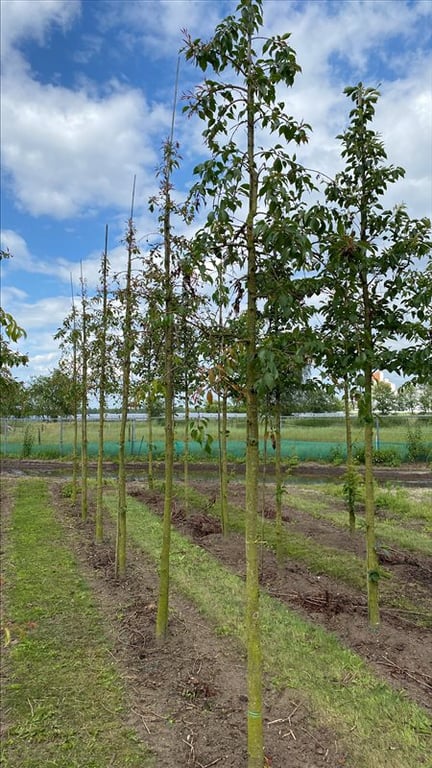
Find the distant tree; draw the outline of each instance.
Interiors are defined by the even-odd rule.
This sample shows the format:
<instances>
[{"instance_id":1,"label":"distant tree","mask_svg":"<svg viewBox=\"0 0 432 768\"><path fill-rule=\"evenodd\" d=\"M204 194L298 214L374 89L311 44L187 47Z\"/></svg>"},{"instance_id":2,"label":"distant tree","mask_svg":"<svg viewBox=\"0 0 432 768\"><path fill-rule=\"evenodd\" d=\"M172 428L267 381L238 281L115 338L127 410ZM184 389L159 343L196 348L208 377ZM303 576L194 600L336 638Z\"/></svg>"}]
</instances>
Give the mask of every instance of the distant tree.
<instances>
[{"instance_id":1,"label":"distant tree","mask_svg":"<svg viewBox=\"0 0 432 768\"><path fill-rule=\"evenodd\" d=\"M378 381L373 386L372 390L373 406L375 412L381 415L387 415L393 412L397 409L397 397L390 384L384 381Z\"/></svg>"},{"instance_id":2,"label":"distant tree","mask_svg":"<svg viewBox=\"0 0 432 768\"><path fill-rule=\"evenodd\" d=\"M52 371L49 375L45 376L33 377L30 382L27 388L27 392L29 405L29 413L33 415L54 419L73 415L75 406L74 389L74 385L72 380L68 374L57 368Z\"/></svg>"},{"instance_id":3,"label":"distant tree","mask_svg":"<svg viewBox=\"0 0 432 768\"><path fill-rule=\"evenodd\" d=\"M414 413L416 406L418 405L419 391L418 387L413 382L409 382L402 385L397 392L397 405L399 410Z\"/></svg>"},{"instance_id":4,"label":"distant tree","mask_svg":"<svg viewBox=\"0 0 432 768\"><path fill-rule=\"evenodd\" d=\"M0 416L4 417L11 416L20 418L28 415L27 391L24 383L12 377L12 375L4 373L0 380Z\"/></svg>"},{"instance_id":5,"label":"distant tree","mask_svg":"<svg viewBox=\"0 0 432 768\"><path fill-rule=\"evenodd\" d=\"M426 413L432 413L432 384L425 384L419 388L418 402L422 409Z\"/></svg>"}]
</instances>

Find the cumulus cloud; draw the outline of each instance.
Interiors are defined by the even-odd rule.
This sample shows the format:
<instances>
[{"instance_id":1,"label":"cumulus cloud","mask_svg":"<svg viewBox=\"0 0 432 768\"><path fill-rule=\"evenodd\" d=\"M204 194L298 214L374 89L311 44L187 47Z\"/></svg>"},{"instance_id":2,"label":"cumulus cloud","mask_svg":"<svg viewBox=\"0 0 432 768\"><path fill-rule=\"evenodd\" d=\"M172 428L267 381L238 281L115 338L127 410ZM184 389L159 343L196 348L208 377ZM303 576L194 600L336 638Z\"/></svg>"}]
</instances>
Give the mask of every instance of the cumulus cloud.
<instances>
[{"instance_id":1,"label":"cumulus cloud","mask_svg":"<svg viewBox=\"0 0 432 768\"><path fill-rule=\"evenodd\" d=\"M124 209L127 205L134 173L153 180L153 170L158 158L150 140L169 124L169 113L160 108L154 112L147 103L143 94L133 89L114 91L104 98L96 99L84 91L73 91L59 86L42 85L26 77L19 80L5 81L3 96L4 129L3 136L3 167L8 175L14 194L21 208L35 216L46 215L61 219L83 214L90 215L101 208L112 206Z\"/></svg>"},{"instance_id":2,"label":"cumulus cloud","mask_svg":"<svg viewBox=\"0 0 432 768\"><path fill-rule=\"evenodd\" d=\"M42 44L53 25L60 26L65 32L70 25L79 16L81 8L80 0L25 0L2 0L1 7L1 52L6 62L15 52L14 48L20 44L23 39L32 39Z\"/></svg>"}]
</instances>

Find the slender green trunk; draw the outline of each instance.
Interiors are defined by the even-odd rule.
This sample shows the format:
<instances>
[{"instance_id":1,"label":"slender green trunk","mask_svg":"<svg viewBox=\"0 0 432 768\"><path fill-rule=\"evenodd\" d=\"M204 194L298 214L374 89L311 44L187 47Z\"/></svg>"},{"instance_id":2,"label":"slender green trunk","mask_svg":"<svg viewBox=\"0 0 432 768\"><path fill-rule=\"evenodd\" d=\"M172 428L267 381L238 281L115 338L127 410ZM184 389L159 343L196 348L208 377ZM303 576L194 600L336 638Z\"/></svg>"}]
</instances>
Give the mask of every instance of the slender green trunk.
<instances>
[{"instance_id":1,"label":"slender green trunk","mask_svg":"<svg viewBox=\"0 0 432 768\"><path fill-rule=\"evenodd\" d=\"M364 367L364 412L365 428L364 432L365 454L365 504L366 550L367 588L369 625L373 628L378 626L380 621L379 606L379 566L376 548L374 483L373 466L373 419L372 396L372 363L374 348L372 330L372 318L367 267L363 266L359 273L362 294L363 308L364 352L366 359ZM367 176L367 159L365 155L364 115L362 106L360 102L363 121L359 137L361 153L361 191L360 214L360 243L366 243L368 238L368 196L366 180Z\"/></svg>"},{"instance_id":2,"label":"slender green trunk","mask_svg":"<svg viewBox=\"0 0 432 768\"><path fill-rule=\"evenodd\" d=\"M347 470L346 477L346 486L347 490L346 495L349 518L349 526L350 534L354 536L356 524L355 508L356 494L356 473L353 461L352 433L350 413L349 383L348 377L344 376L344 407L346 435Z\"/></svg>"},{"instance_id":3,"label":"slender green trunk","mask_svg":"<svg viewBox=\"0 0 432 768\"><path fill-rule=\"evenodd\" d=\"M74 408L73 433L73 448L72 471L72 493L71 498L72 504L76 504L77 499L78 483L78 467L79 463L78 454L78 405L75 401Z\"/></svg>"},{"instance_id":4,"label":"slender green trunk","mask_svg":"<svg viewBox=\"0 0 432 768\"><path fill-rule=\"evenodd\" d=\"M190 424L189 388L189 376L185 367L185 406L184 415L185 419L184 426L184 460L183 464L184 470L184 491L185 511L188 512L189 508L189 446ZM187 367L186 355L184 357L184 363Z\"/></svg>"},{"instance_id":5,"label":"slender green trunk","mask_svg":"<svg viewBox=\"0 0 432 768\"><path fill-rule=\"evenodd\" d=\"M156 639L161 642L166 636L168 629L170 568L170 549L173 494L174 436L174 344L173 289L171 273L171 229L170 212L171 208L170 191L170 181L172 157L172 138L166 146L166 154L164 180L165 203L163 221L164 249L164 281L165 303L165 319L166 325L164 350L165 356L165 486L162 541L159 574L159 592L156 623Z\"/></svg>"},{"instance_id":6,"label":"slender green trunk","mask_svg":"<svg viewBox=\"0 0 432 768\"><path fill-rule=\"evenodd\" d=\"M275 520L276 542L276 553L278 565L281 565L283 561L282 542L283 527L282 512L282 495L283 491L282 480L281 440L281 406L279 389L277 389L276 396L274 434L275 460L275 497L276 505Z\"/></svg>"},{"instance_id":7,"label":"slender green trunk","mask_svg":"<svg viewBox=\"0 0 432 768\"><path fill-rule=\"evenodd\" d=\"M374 483L373 466L373 424L372 401L372 369L368 363L365 367L365 381L364 398L365 420L364 440L365 446L365 509L366 543L367 585L369 625L373 628L380 624L379 601L379 564L376 549L375 518Z\"/></svg>"},{"instance_id":8,"label":"slender green trunk","mask_svg":"<svg viewBox=\"0 0 432 768\"><path fill-rule=\"evenodd\" d=\"M255 139L254 135L255 119L254 109L255 95L251 69L252 56L251 33L249 33L248 50L247 148L249 181L249 206L246 226L247 248L247 351L246 384L247 422L245 531L246 545L246 616L248 705L247 718L248 740L248 768L262 768L264 759L262 697L262 656L260 622L259 589L259 551L257 527L259 464L258 404L257 385L257 258L254 231L254 223L257 210L258 174L255 166L254 149Z\"/></svg>"},{"instance_id":9,"label":"slender green trunk","mask_svg":"<svg viewBox=\"0 0 432 768\"><path fill-rule=\"evenodd\" d=\"M98 447L97 473L96 484L96 508L95 531L95 537L96 543L102 543L103 539L103 462L104 440L104 424L105 398L100 389L99 405Z\"/></svg>"},{"instance_id":10,"label":"slender green trunk","mask_svg":"<svg viewBox=\"0 0 432 768\"><path fill-rule=\"evenodd\" d=\"M81 267L82 306L82 347L81 351L82 365L82 389L81 412L81 486L81 519L86 522L88 515L88 445L87 422L87 414L88 400L87 396L88 376L88 361L87 338L87 304L85 287Z\"/></svg>"},{"instance_id":11,"label":"slender green trunk","mask_svg":"<svg viewBox=\"0 0 432 768\"><path fill-rule=\"evenodd\" d=\"M95 537L96 543L102 543L103 539L103 469L104 435L105 401L106 379L106 348L107 326L108 321L107 316L107 283L108 261L107 251L108 245L108 226L106 226L105 233L105 245L102 263L102 327L100 355L99 402L98 456L97 465L96 496L96 506Z\"/></svg>"},{"instance_id":12,"label":"slender green trunk","mask_svg":"<svg viewBox=\"0 0 432 768\"><path fill-rule=\"evenodd\" d=\"M77 340L76 317L76 310L74 300L72 277L71 275L72 314L73 363L73 445L72 468L72 489L71 500L73 505L76 505L78 482L78 376L77 353Z\"/></svg>"},{"instance_id":13,"label":"slender green trunk","mask_svg":"<svg viewBox=\"0 0 432 768\"><path fill-rule=\"evenodd\" d=\"M219 405L220 407L218 416L219 420L219 468L220 490L220 512L222 531L223 537L228 534L229 525L228 502L228 471L227 448L227 431L228 427L227 408L227 393L223 384L223 388L222 395L219 399Z\"/></svg>"},{"instance_id":14,"label":"slender green trunk","mask_svg":"<svg viewBox=\"0 0 432 768\"><path fill-rule=\"evenodd\" d=\"M153 430L152 411L153 401L151 393L149 392L147 401L147 405L148 431L148 473L147 471L148 486L151 491L154 487L153 459Z\"/></svg>"},{"instance_id":15,"label":"slender green trunk","mask_svg":"<svg viewBox=\"0 0 432 768\"><path fill-rule=\"evenodd\" d=\"M218 310L219 342L219 369L218 404L218 433L219 455L220 517L223 537L227 536L229 525L228 502L228 475L227 442L228 429L227 406L228 400L226 384L224 378L225 347L226 345L224 331L223 304L223 299L224 259L222 254L221 256L218 268L218 283L219 293L218 302L219 306Z\"/></svg>"},{"instance_id":16,"label":"slender green trunk","mask_svg":"<svg viewBox=\"0 0 432 768\"><path fill-rule=\"evenodd\" d=\"M132 255L136 252L136 248L133 221L133 210L135 186L134 178L131 213L128 225L127 242L127 264L125 294L125 309L123 329L123 359L122 398L120 426L118 464L118 501L116 547L115 560L115 574L117 578L124 578L126 573L127 555L127 531L126 527L127 513L126 472L126 465L125 448L130 385L131 357L133 343L132 334L132 289L131 285L132 267Z\"/></svg>"}]
</instances>

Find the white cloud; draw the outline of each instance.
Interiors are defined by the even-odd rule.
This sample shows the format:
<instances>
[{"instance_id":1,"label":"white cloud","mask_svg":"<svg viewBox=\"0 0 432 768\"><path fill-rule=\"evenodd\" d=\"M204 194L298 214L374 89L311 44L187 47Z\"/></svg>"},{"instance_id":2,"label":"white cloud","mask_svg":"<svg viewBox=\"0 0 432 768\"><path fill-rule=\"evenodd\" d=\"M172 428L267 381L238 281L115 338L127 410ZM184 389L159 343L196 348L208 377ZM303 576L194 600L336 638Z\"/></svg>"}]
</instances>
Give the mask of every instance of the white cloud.
<instances>
[{"instance_id":1,"label":"white cloud","mask_svg":"<svg viewBox=\"0 0 432 768\"><path fill-rule=\"evenodd\" d=\"M128 2L115 2L99 16L100 29L104 31L120 28L119 36L124 46L130 50L144 46L147 55L157 59L175 54L183 45L182 29L186 29L195 36L210 37L213 33L214 28L225 12L234 10L236 3L223 2L216 0L151 0L128 0Z\"/></svg>"},{"instance_id":2,"label":"white cloud","mask_svg":"<svg viewBox=\"0 0 432 768\"><path fill-rule=\"evenodd\" d=\"M149 183L153 181L157 155L151 144L152 138L169 125L170 113L159 107L155 110L149 107L142 93L136 90L119 90L97 100L84 91L75 92L59 86L42 85L25 76L19 80L5 81L3 93L3 168L7 175L20 208L36 216L45 215L60 219L80 215L91 215L103 207L125 208L129 199L133 177L137 173Z\"/></svg>"},{"instance_id":3,"label":"white cloud","mask_svg":"<svg viewBox=\"0 0 432 768\"><path fill-rule=\"evenodd\" d=\"M81 7L80 0L1 0L1 45L2 55L6 61L13 51L14 47L24 39L33 39L42 45L50 29L54 24L66 30L75 19L79 16Z\"/></svg>"},{"instance_id":4,"label":"white cloud","mask_svg":"<svg viewBox=\"0 0 432 768\"><path fill-rule=\"evenodd\" d=\"M23 262L26 263L31 259L27 244L23 237L13 230L6 229L1 231L1 248L6 251L10 252L12 256L18 258L21 262L21 267ZM13 266L14 262L12 258L8 263Z\"/></svg>"}]
</instances>

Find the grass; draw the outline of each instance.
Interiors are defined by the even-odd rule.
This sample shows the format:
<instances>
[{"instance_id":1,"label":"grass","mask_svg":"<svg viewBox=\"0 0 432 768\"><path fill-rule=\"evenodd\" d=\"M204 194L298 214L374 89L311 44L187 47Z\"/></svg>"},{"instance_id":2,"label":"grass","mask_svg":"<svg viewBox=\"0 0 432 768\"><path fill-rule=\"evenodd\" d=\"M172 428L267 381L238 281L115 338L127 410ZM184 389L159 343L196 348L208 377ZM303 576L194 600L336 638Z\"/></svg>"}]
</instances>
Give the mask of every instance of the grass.
<instances>
[{"instance_id":1,"label":"grass","mask_svg":"<svg viewBox=\"0 0 432 768\"><path fill-rule=\"evenodd\" d=\"M304 563L311 572L319 575L324 574L329 577L342 582L362 592L365 592L365 564L364 559L348 552L344 552L337 548L323 545L313 539L292 530L288 524L283 530L280 545L280 552L285 557ZM380 590L383 603L387 606L412 611L413 615L418 614L418 618L413 618L420 626L432 627L432 614L429 608L429 601L424 605L420 597L415 604L403 596L397 582L385 568L380 568L381 582ZM201 494L195 489L188 489L189 501L197 508L212 516L220 518L218 502L209 508L207 496ZM274 521L260 519L260 537L265 546L275 551L277 545ZM229 529L243 534L245 529L244 510L233 505L229 505ZM322 501L310 502L304 504L304 509L317 517L325 517L321 513L309 511L316 505L316 509L322 509ZM184 493L184 487L178 485L176 491L179 496ZM306 494L315 492L310 489L305 489ZM295 506L299 506L295 498Z\"/></svg>"},{"instance_id":2,"label":"grass","mask_svg":"<svg viewBox=\"0 0 432 768\"><path fill-rule=\"evenodd\" d=\"M3 651L6 680L3 690L4 721L7 725L2 744L2 768L104 768L111 765L133 768L148 768L155 765L150 755L123 721L124 691L106 638L102 619L95 607L88 587L78 572L77 565L64 542L64 531L54 517L49 502L46 482L36 479L22 480L16 485L11 518L5 522L6 544L4 636L7 646Z\"/></svg>"},{"instance_id":3,"label":"grass","mask_svg":"<svg viewBox=\"0 0 432 768\"><path fill-rule=\"evenodd\" d=\"M419 552L432 557L432 542L430 525L432 521L432 512L425 499L424 505L418 502L410 504L408 495L401 489L396 489L394 493L388 490L380 489L376 495L376 504L377 510L382 510L395 516L400 523L388 518L382 519L375 517L375 531L380 543L384 543L405 549L411 552ZM317 488L300 488L292 484L285 488L287 500L300 510L318 519L329 520L341 528L349 528L347 511L342 507L336 510L333 502L329 501L329 497L342 499L342 487L334 484ZM406 527L406 520L419 521L420 530ZM359 529L365 525L362 515L357 514L357 525ZM425 520L427 525L422 525Z\"/></svg>"},{"instance_id":4,"label":"grass","mask_svg":"<svg viewBox=\"0 0 432 768\"><path fill-rule=\"evenodd\" d=\"M265 651L264 661L266 673L278 689L289 689L306 696L316 719L322 724L333 729L343 741L349 751L349 768L417 768L430 766L430 737L432 724L426 712L374 676L359 657L342 646L335 636L301 618L278 601L263 593L261 600L262 640ZM218 633L233 636L244 646L244 581L221 566L215 558L173 530L171 545L171 584L196 604L204 616L213 623ZM128 499L128 527L130 538L158 564L161 548L161 520L135 499ZM107 503L114 516L116 507L116 498L107 495Z\"/></svg>"}]
</instances>

